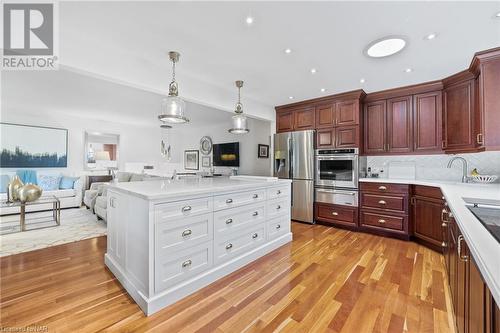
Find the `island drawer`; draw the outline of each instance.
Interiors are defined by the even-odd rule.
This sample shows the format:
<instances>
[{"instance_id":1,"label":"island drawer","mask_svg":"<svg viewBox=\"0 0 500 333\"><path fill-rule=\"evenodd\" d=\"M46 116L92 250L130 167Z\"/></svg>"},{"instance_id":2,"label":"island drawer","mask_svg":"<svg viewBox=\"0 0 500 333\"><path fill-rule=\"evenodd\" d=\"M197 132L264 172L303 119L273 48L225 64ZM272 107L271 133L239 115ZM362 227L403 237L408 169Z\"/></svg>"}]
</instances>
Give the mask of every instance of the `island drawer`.
<instances>
[{"instance_id":1,"label":"island drawer","mask_svg":"<svg viewBox=\"0 0 500 333\"><path fill-rule=\"evenodd\" d=\"M168 203L158 204L155 207L156 222L159 223L159 222L168 221L173 219L209 213L211 213L213 209L213 200L210 196L205 198L202 198L186 200Z\"/></svg>"},{"instance_id":2,"label":"island drawer","mask_svg":"<svg viewBox=\"0 0 500 333\"><path fill-rule=\"evenodd\" d=\"M361 226L372 227L402 231L405 230L406 216L392 216L375 213L370 212L362 210L360 216L360 222Z\"/></svg>"},{"instance_id":3,"label":"island drawer","mask_svg":"<svg viewBox=\"0 0 500 333\"><path fill-rule=\"evenodd\" d=\"M257 224L265 222L265 202L261 202L261 203L239 207L218 211L214 213L214 231L216 239L225 239L229 238L239 231Z\"/></svg>"},{"instance_id":4,"label":"island drawer","mask_svg":"<svg viewBox=\"0 0 500 333\"><path fill-rule=\"evenodd\" d=\"M265 189L255 189L257 190L226 194L217 196L214 197L214 210L220 210L235 207L265 201Z\"/></svg>"},{"instance_id":5,"label":"island drawer","mask_svg":"<svg viewBox=\"0 0 500 333\"><path fill-rule=\"evenodd\" d=\"M156 247L160 254L163 251L167 252L199 244L213 239L213 214L204 214L155 224Z\"/></svg>"},{"instance_id":6,"label":"island drawer","mask_svg":"<svg viewBox=\"0 0 500 333\"><path fill-rule=\"evenodd\" d=\"M238 234L231 237L225 240L215 240L214 244L214 259L216 264L219 264L233 258L246 253L252 249L261 245L265 242L266 237L265 230L265 223L261 223L238 233Z\"/></svg>"},{"instance_id":7,"label":"island drawer","mask_svg":"<svg viewBox=\"0 0 500 333\"><path fill-rule=\"evenodd\" d=\"M268 219L269 218L270 218L287 215L288 216L290 204L290 198L286 197L285 198L281 198L268 201L266 209Z\"/></svg>"},{"instance_id":8,"label":"island drawer","mask_svg":"<svg viewBox=\"0 0 500 333\"><path fill-rule=\"evenodd\" d=\"M170 251L156 254L155 263L155 292L160 292L174 285L198 274L212 267L213 263L213 242L209 241L181 251L175 252Z\"/></svg>"},{"instance_id":9,"label":"island drawer","mask_svg":"<svg viewBox=\"0 0 500 333\"><path fill-rule=\"evenodd\" d=\"M408 210L408 197L403 195L382 195L367 193L361 193L361 200L360 200L362 208L371 208L387 210L395 211L403 213Z\"/></svg>"},{"instance_id":10,"label":"island drawer","mask_svg":"<svg viewBox=\"0 0 500 333\"><path fill-rule=\"evenodd\" d=\"M266 190L267 194L267 199L274 199L284 197L286 197L290 195L290 186L280 186L282 187L277 187L269 188Z\"/></svg>"},{"instance_id":11,"label":"island drawer","mask_svg":"<svg viewBox=\"0 0 500 333\"><path fill-rule=\"evenodd\" d=\"M290 221L288 216L280 216L280 217L269 220L268 219L267 226L267 235L268 240L274 239L279 237L290 232Z\"/></svg>"}]
</instances>

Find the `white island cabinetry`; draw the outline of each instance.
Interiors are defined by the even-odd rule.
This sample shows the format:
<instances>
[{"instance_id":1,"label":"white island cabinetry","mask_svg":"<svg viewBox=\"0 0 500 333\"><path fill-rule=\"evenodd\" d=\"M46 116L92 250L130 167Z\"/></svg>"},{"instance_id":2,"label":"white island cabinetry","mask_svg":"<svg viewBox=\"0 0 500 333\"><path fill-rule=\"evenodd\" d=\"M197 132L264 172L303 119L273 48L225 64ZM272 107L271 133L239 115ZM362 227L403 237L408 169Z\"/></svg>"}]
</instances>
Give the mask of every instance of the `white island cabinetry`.
<instances>
[{"instance_id":1,"label":"white island cabinetry","mask_svg":"<svg viewBox=\"0 0 500 333\"><path fill-rule=\"evenodd\" d=\"M108 189L108 244L105 263L145 313L149 315L207 285L291 241L292 237L290 226L290 182L285 180L273 181L235 180L220 179L139 182L113 186Z\"/></svg>"}]
</instances>

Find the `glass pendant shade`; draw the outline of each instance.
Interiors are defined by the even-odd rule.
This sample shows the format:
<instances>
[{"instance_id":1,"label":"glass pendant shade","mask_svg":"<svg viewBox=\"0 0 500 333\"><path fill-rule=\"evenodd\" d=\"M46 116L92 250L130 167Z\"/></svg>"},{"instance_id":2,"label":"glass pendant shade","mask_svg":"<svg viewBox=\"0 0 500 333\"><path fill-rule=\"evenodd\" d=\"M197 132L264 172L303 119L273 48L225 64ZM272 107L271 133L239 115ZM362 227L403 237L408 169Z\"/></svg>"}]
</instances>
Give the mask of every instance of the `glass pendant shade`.
<instances>
[{"instance_id":1,"label":"glass pendant shade","mask_svg":"<svg viewBox=\"0 0 500 333\"><path fill-rule=\"evenodd\" d=\"M175 96L168 96L163 99L161 107L161 114L157 117L161 121L171 123L182 123L189 122L189 119L184 116L186 105L185 101L180 98L181 97Z\"/></svg>"},{"instance_id":2,"label":"glass pendant shade","mask_svg":"<svg viewBox=\"0 0 500 333\"><path fill-rule=\"evenodd\" d=\"M249 132L249 130L247 124L247 117L242 114L237 114L232 117L232 121L233 127L227 131L231 132L229 133L238 134L245 134Z\"/></svg>"},{"instance_id":3,"label":"glass pendant shade","mask_svg":"<svg viewBox=\"0 0 500 333\"><path fill-rule=\"evenodd\" d=\"M232 127L227 131L234 134L245 134L249 132L247 124L247 117L243 115L243 107L241 101L240 90L243 85L243 81L239 80L235 82L238 92L238 101L235 108L235 114L232 118Z\"/></svg>"}]
</instances>

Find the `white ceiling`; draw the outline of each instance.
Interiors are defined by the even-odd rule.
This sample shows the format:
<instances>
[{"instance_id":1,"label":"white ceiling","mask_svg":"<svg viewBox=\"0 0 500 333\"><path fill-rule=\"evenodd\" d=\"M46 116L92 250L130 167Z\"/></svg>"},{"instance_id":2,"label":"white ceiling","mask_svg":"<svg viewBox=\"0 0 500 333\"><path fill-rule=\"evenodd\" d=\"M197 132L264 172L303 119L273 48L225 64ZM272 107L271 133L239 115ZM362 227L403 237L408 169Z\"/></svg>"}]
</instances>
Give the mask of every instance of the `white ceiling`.
<instances>
[{"instance_id":1,"label":"white ceiling","mask_svg":"<svg viewBox=\"0 0 500 333\"><path fill-rule=\"evenodd\" d=\"M151 126L159 126L158 116L163 95L122 85L62 69L58 71L6 71L1 74L2 92L1 106L2 112L9 113L21 112L26 113L30 112L41 115L49 115L54 116L62 114L82 118L97 120ZM229 113L216 109L194 103L188 102L187 107L191 120L190 124L196 126L204 126L225 123L229 129L231 125L231 117ZM190 125L175 125L176 129Z\"/></svg>"},{"instance_id":2,"label":"white ceiling","mask_svg":"<svg viewBox=\"0 0 500 333\"><path fill-rule=\"evenodd\" d=\"M242 93L245 112L261 118L274 119L273 106L291 102L287 96L294 96L296 101L362 88L368 92L443 78L468 67L474 52L500 46L500 20L493 15L500 10L500 2L305 2L98 2L60 2L60 59L63 64L157 92L166 92L170 78L170 64L166 55L169 50L180 50L181 56L177 75L181 95L191 100L226 110L232 110L236 99L235 79L243 79L245 83ZM405 35L409 41L407 48L395 56L382 59L370 59L363 55L363 49L372 41L386 35ZM432 32L439 36L433 41L424 40L424 36ZM254 18L254 24L249 27L244 21L249 14ZM282 51L289 47L294 51L288 56ZM413 73L404 73L406 67L412 67ZM313 66L318 72L312 76L310 70ZM363 85L359 81L361 77L367 79ZM327 88L323 94L319 88Z\"/></svg>"}]
</instances>

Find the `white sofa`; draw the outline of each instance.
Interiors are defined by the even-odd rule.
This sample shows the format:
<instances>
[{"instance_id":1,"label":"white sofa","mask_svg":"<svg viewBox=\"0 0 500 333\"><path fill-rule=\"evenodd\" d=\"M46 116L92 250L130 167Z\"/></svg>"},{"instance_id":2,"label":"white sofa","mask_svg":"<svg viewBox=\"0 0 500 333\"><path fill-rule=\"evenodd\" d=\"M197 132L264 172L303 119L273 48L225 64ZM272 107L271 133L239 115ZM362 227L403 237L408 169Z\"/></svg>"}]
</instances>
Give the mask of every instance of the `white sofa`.
<instances>
[{"instance_id":1,"label":"white sofa","mask_svg":"<svg viewBox=\"0 0 500 333\"><path fill-rule=\"evenodd\" d=\"M51 191L43 191L42 197L49 196L53 196L57 197L60 201L60 208L80 207L82 202L84 179L82 175L74 184L74 189L62 189ZM25 211L30 212L48 210L52 209L52 204L42 204L38 205L28 205ZM0 215L4 215L13 214L19 213L20 207L7 207L5 208L0 208ZM4 202L7 198L7 193L0 193L0 200Z\"/></svg>"}]
</instances>

